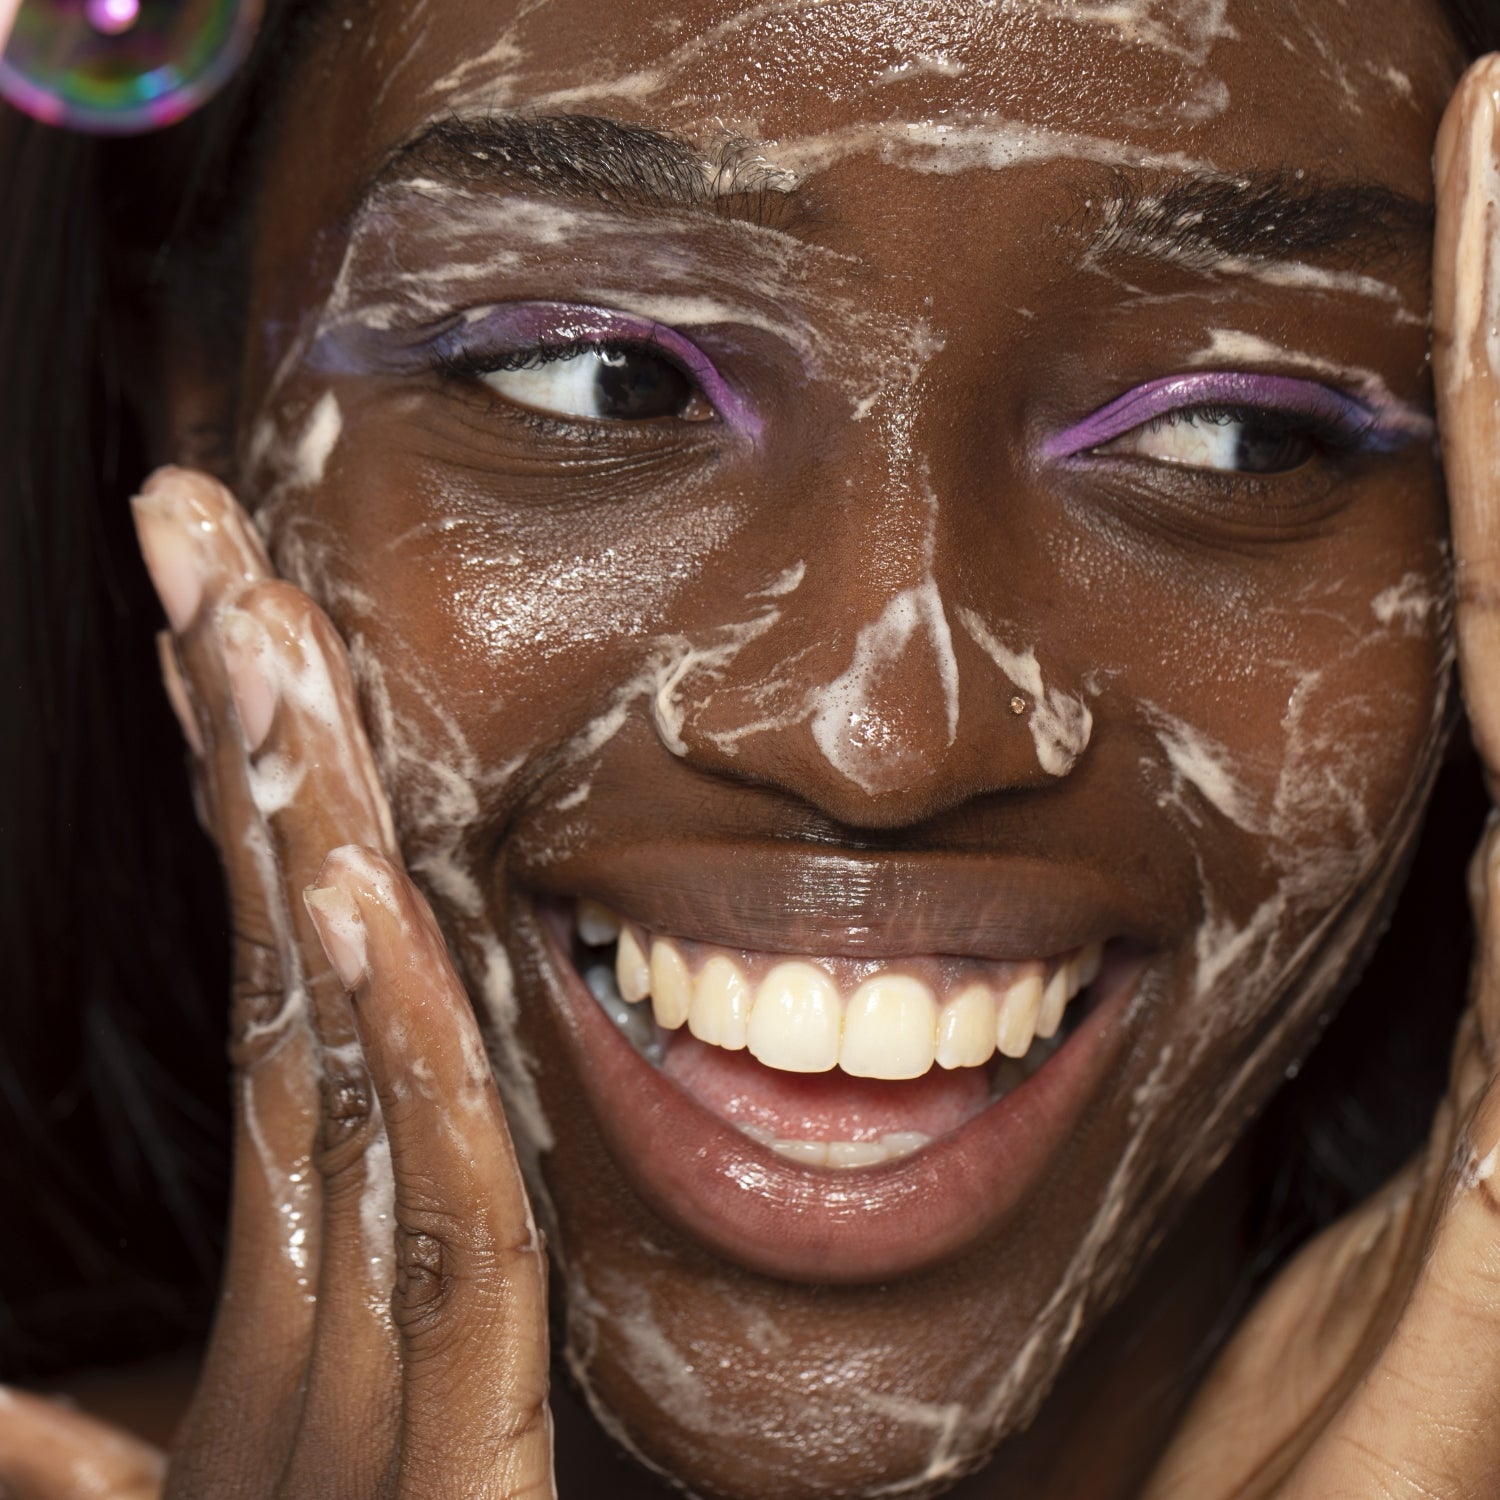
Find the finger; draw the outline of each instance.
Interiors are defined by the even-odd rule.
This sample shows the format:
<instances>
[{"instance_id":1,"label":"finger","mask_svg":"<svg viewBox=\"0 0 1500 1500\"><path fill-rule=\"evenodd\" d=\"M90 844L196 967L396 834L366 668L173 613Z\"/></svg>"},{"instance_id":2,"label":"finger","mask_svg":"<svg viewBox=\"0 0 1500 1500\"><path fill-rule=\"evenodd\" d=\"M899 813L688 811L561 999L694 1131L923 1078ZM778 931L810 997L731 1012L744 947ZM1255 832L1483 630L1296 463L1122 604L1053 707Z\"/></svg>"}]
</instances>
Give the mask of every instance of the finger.
<instances>
[{"instance_id":1,"label":"finger","mask_svg":"<svg viewBox=\"0 0 1500 1500\"><path fill-rule=\"evenodd\" d=\"M1487 1496L1500 1492L1500 1457L1494 1437L1500 1416L1500 1183L1500 1090L1492 1088L1483 1100L1465 1140L1434 1244L1387 1345L1340 1413L1315 1444L1285 1494L1285 1500L1323 1500L1334 1494Z\"/></svg>"},{"instance_id":2,"label":"finger","mask_svg":"<svg viewBox=\"0 0 1500 1500\"><path fill-rule=\"evenodd\" d=\"M119 1429L57 1403L0 1386L0 1494L20 1500L93 1500L106 1495L112 1500L158 1500L166 1461L159 1451Z\"/></svg>"},{"instance_id":3,"label":"finger","mask_svg":"<svg viewBox=\"0 0 1500 1500\"><path fill-rule=\"evenodd\" d=\"M330 621L302 592L283 582L254 584L219 613L228 677L248 755L251 795L267 824L278 869L287 888L292 923L319 1048L321 1127L312 1162L322 1183L316 1304L300 1422L282 1483L290 1493L376 1493L392 1446L392 1424L399 1397L396 1342L389 1315L392 1268L388 1156L343 988L332 973L300 892L312 883L330 846L354 836L395 862L395 839L388 810L363 730L345 652Z\"/></svg>"},{"instance_id":4,"label":"finger","mask_svg":"<svg viewBox=\"0 0 1500 1500\"><path fill-rule=\"evenodd\" d=\"M325 1047L340 1049L354 1041L347 999L328 967L321 942L301 898L331 847L352 841L373 848L389 860L399 861L390 813L363 727L345 649L328 617L303 593L288 583L275 581L253 584L220 609L217 620L229 690L243 738L243 768L252 804L267 828L280 885L277 902L285 907L296 967L309 991L315 1027Z\"/></svg>"},{"instance_id":5,"label":"finger","mask_svg":"<svg viewBox=\"0 0 1500 1500\"><path fill-rule=\"evenodd\" d=\"M1474 734L1494 795L1500 788L1500 537L1500 346L1495 330L1500 296L1500 179L1496 166L1500 139L1500 58L1492 55L1474 64L1459 85L1440 129L1435 162L1437 197L1433 273L1434 370L1455 556L1459 655L1464 693Z\"/></svg>"},{"instance_id":6,"label":"finger","mask_svg":"<svg viewBox=\"0 0 1500 1500\"><path fill-rule=\"evenodd\" d=\"M310 1160L318 1113L316 1046L302 1001L295 943L267 829L252 795L244 738L233 704L218 618L226 601L267 577L270 569L255 537L226 489L207 477L178 469L155 474L133 505L143 554L172 629L165 678L173 705L193 723L200 806L225 862L235 946L230 1048L236 1064L234 1168L223 1291L197 1394L180 1436L169 1489L173 1497L214 1494L218 1475L233 1473L240 1494L261 1491L285 1462L310 1338L318 1201Z\"/></svg>"},{"instance_id":7,"label":"finger","mask_svg":"<svg viewBox=\"0 0 1500 1500\"><path fill-rule=\"evenodd\" d=\"M288 1495L346 1494L363 1496L385 1493L399 1432L401 1402L400 1353L391 1315L394 1262L391 1164L373 1086L355 1045L345 1054L325 1055L322 1089L325 1111L314 1160L323 1182L323 1210L317 1303L304 1398L294 1442L283 1472L283 1489Z\"/></svg>"},{"instance_id":8,"label":"finger","mask_svg":"<svg viewBox=\"0 0 1500 1500\"><path fill-rule=\"evenodd\" d=\"M170 651L163 647L164 682L198 762L209 829L219 847L228 883L236 951L236 1036L242 1036L274 1021L280 1010L284 977L280 949L286 942L284 895L268 866L260 819L251 794L243 737L232 702L219 623L221 609L249 586L272 576L269 563L245 517L223 485L194 471L163 469L152 476L132 505L142 552L171 627Z\"/></svg>"},{"instance_id":9,"label":"finger","mask_svg":"<svg viewBox=\"0 0 1500 1500\"><path fill-rule=\"evenodd\" d=\"M431 1493L429 1475L447 1474L454 1493L493 1498L552 1494L551 1435L547 1403L545 1261L481 1038L434 919L408 879L368 850L345 848L331 853L307 899L333 963L350 992L358 1033L389 1138L394 1184L397 1272L393 1314L402 1345L404 1389L400 1493L413 1496Z\"/></svg>"}]
</instances>

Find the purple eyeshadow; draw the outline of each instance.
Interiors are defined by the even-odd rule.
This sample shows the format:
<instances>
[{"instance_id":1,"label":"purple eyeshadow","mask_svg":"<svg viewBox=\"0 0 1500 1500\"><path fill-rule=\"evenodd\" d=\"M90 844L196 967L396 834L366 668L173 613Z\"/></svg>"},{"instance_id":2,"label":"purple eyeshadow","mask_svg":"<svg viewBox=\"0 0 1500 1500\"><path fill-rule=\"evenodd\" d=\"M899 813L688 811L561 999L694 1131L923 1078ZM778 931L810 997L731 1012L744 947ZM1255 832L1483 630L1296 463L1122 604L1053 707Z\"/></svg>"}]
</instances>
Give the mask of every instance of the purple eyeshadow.
<instances>
[{"instance_id":1,"label":"purple eyeshadow","mask_svg":"<svg viewBox=\"0 0 1500 1500\"><path fill-rule=\"evenodd\" d=\"M1156 418L1200 408L1258 409L1309 420L1333 430L1361 452L1392 452L1414 437L1432 434L1431 419L1403 406L1376 407L1317 382L1292 377L1246 372L1206 372L1156 379L1132 389L1067 430L1046 439L1041 454L1049 460L1070 459L1098 447Z\"/></svg>"},{"instance_id":2,"label":"purple eyeshadow","mask_svg":"<svg viewBox=\"0 0 1500 1500\"><path fill-rule=\"evenodd\" d=\"M410 332L347 325L332 330L318 341L309 362L316 368L363 373L404 373L439 363L476 365L533 350L560 349L575 345L617 345L656 350L692 378L723 421L739 435L756 442L761 432L761 419L747 401L727 383L698 345L668 326L631 315L585 305L537 301L500 304L444 320L441 325L414 337Z\"/></svg>"}]
</instances>

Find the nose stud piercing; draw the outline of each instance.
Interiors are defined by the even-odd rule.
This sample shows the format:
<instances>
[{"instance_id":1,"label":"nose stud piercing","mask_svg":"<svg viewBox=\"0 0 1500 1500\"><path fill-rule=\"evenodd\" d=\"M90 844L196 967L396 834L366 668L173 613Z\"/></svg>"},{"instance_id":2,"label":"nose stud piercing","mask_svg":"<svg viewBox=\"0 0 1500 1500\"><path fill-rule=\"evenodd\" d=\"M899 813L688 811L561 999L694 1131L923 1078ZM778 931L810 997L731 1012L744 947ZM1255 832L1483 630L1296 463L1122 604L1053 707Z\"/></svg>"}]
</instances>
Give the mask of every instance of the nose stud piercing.
<instances>
[{"instance_id":1,"label":"nose stud piercing","mask_svg":"<svg viewBox=\"0 0 1500 1500\"><path fill-rule=\"evenodd\" d=\"M1012 714L1018 716L1024 714L1027 706L1026 701L1021 695L1017 694L1012 696L1009 701L1009 707Z\"/></svg>"},{"instance_id":2,"label":"nose stud piercing","mask_svg":"<svg viewBox=\"0 0 1500 1500\"><path fill-rule=\"evenodd\" d=\"M261 19L263 0L22 0L0 63L0 96L42 122L100 134L135 134L172 124L205 103L229 77L248 52Z\"/></svg>"}]
</instances>

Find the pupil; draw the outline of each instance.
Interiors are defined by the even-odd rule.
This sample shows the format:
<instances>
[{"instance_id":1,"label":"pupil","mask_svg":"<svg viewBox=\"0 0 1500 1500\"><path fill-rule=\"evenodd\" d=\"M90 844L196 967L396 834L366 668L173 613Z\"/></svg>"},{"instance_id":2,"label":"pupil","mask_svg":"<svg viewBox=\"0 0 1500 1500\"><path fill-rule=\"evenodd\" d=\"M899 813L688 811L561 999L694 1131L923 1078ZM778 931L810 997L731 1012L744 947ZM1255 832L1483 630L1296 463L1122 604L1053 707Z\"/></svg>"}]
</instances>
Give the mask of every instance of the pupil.
<instances>
[{"instance_id":1,"label":"pupil","mask_svg":"<svg viewBox=\"0 0 1500 1500\"><path fill-rule=\"evenodd\" d=\"M1240 424L1233 464L1238 471L1258 473L1278 473L1297 468L1312 456L1313 445L1306 435L1263 426Z\"/></svg>"},{"instance_id":2,"label":"pupil","mask_svg":"<svg viewBox=\"0 0 1500 1500\"><path fill-rule=\"evenodd\" d=\"M621 351L602 353L596 378L598 415L612 419L638 420L681 415L692 397L692 387L684 374L668 361L632 351Z\"/></svg>"}]
</instances>

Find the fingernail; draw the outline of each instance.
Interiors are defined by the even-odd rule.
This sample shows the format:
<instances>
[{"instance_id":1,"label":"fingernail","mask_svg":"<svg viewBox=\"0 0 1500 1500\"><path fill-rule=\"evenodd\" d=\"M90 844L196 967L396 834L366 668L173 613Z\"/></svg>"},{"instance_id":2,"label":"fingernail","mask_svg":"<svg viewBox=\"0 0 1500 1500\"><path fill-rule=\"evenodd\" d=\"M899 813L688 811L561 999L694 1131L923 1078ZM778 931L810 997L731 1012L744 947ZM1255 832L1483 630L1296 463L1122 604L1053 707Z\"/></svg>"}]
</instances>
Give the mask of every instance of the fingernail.
<instances>
[{"instance_id":1,"label":"fingernail","mask_svg":"<svg viewBox=\"0 0 1500 1500\"><path fill-rule=\"evenodd\" d=\"M135 497L131 502L142 557L172 629L179 633L190 625L200 609L203 598L202 553L192 533L192 514L179 504L171 488L163 486Z\"/></svg>"},{"instance_id":2,"label":"fingernail","mask_svg":"<svg viewBox=\"0 0 1500 1500\"><path fill-rule=\"evenodd\" d=\"M307 887L303 894L304 903L315 926L329 962L345 991L353 991L364 981L368 971L366 930L357 903L339 887Z\"/></svg>"},{"instance_id":3,"label":"fingernail","mask_svg":"<svg viewBox=\"0 0 1500 1500\"><path fill-rule=\"evenodd\" d=\"M181 671L171 633L163 630L156 637L159 663L166 695L185 738L196 755L203 756L205 748L201 733Z\"/></svg>"},{"instance_id":4,"label":"fingernail","mask_svg":"<svg viewBox=\"0 0 1500 1500\"><path fill-rule=\"evenodd\" d=\"M273 646L270 636L258 619L246 610L231 606L220 612L218 624L227 676L247 751L253 755L262 747L271 728L280 696L273 674Z\"/></svg>"}]
</instances>

